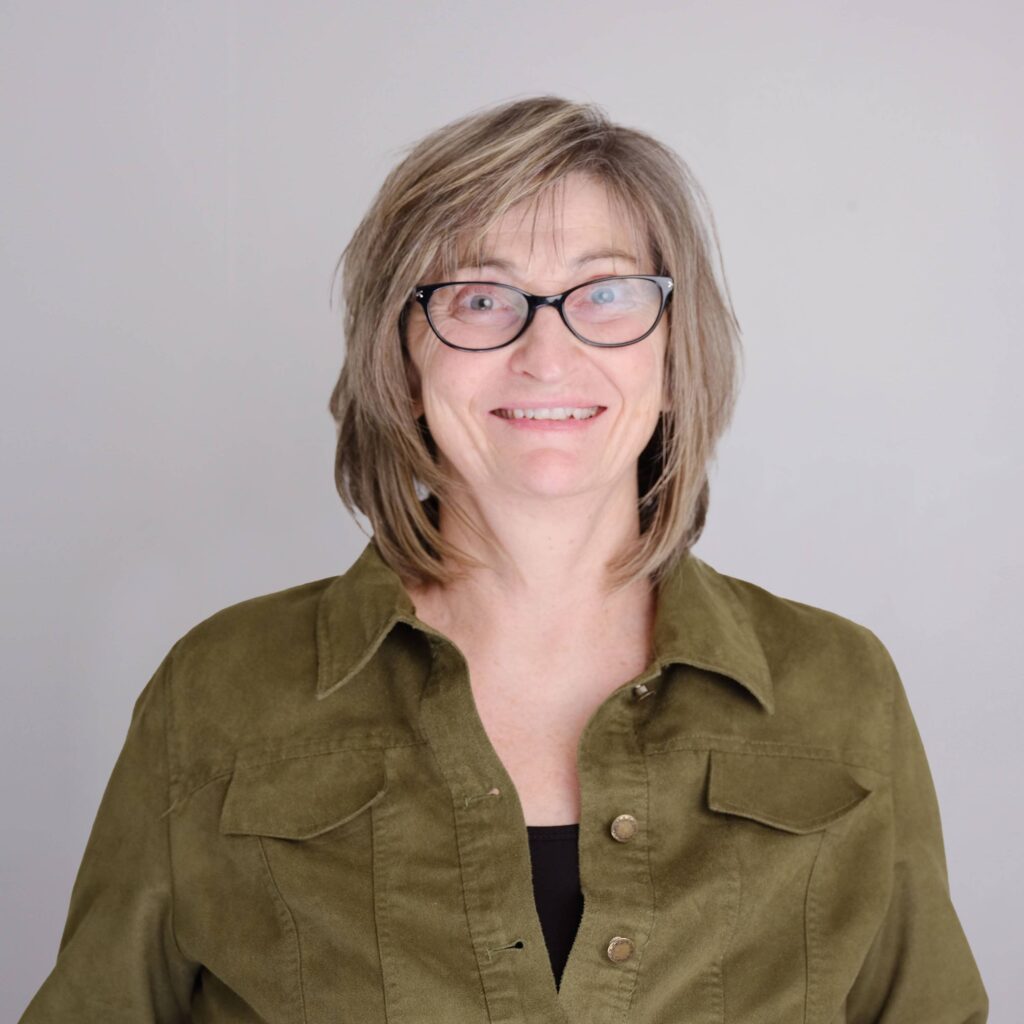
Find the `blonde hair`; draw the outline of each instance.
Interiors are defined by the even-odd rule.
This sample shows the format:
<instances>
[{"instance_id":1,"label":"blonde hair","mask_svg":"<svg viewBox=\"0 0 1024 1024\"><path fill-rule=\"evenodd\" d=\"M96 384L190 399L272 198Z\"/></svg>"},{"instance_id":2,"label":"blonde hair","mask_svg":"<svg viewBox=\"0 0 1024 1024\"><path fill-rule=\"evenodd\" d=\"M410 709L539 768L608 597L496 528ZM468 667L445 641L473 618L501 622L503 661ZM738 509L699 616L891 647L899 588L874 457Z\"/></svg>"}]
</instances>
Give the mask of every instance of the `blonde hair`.
<instances>
[{"instance_id":1,"label":"blonde hair","mask_svg":"<svg viewBox=\"0 0 1024 1024\"><path fill-rule=\"evenodd\" d=\"M482 539L481 528L462 511L457 484L442 471L425 418L414 419L402 326L412 291L433 270L447 279L508 209L526 199L538 202L574 171L598 180L642 237L656 274L669 274L675 281L668 317L665 381L669 404L638 462L640 538L607 566L613 590L646 576L655 582L701 536L709 502L708 470L717 444L733 413L741 351L738 326L722 271L720 284L712 257L719 249L710 208L688 167L673 150L641 131L611 123L600 107L542 95L509 102L468 115L424 136L388 175L341 256L346 354L328 406L338 428L334 479L342 500L354 517L357 509L369 520L380 555L403 579L446 584L479 561L442 538L438 520L441 506Z\"/></svg>"}]
</instances>

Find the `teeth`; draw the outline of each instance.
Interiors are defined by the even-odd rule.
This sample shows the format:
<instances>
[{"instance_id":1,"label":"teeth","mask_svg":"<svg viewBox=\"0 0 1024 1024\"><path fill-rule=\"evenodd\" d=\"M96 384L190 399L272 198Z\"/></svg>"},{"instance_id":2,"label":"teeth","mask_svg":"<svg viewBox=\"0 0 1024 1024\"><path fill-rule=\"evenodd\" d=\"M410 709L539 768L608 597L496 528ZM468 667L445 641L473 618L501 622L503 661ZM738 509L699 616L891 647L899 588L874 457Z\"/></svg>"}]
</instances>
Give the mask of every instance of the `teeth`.
<instances>
[{"instance_id":1,"label":"teeth","mask_svg":"<svg viewBox=\"0 0 1024 1024\"><path fill-rule=\"evenodd\" d=\"M570 418L581 420L589 418L597 414L599 406L587 408L571 408L561 407L546 409L504 409L498 410L498 414L506 418L517 418L563 420Z\"/></svg>"}]
</instances>

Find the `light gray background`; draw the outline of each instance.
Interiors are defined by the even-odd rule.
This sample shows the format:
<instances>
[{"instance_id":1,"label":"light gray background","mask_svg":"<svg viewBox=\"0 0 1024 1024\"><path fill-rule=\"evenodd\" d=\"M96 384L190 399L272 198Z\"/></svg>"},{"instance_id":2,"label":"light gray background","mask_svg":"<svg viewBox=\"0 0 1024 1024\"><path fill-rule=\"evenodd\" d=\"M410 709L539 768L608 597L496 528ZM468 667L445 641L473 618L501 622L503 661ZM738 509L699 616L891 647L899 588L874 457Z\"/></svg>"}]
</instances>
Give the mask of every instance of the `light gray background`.
<instances>
[{"instance_id":1,"label":"light gray background","mask_svg":"<svg viewBox=\"0 0 1024 1024\"><path fill-rule=\"evenodd\" d=\"M1020 5L1014 2L753 2L516 4L355 2L7 2L2 5L2 481L2 868L0 1018L15 1019L52 965L82 847L138 693L171 644L192 625L229 602L345 571L366 541L333 492L329 391L341 363L340 310L328 304L334 262L387 170L418 135L484 104L543 91L600 102L615 119L654 132L687 158L712 200L748 358L740 404L714 474L710 522L696 552L720 570L865 623L886 642L903 675L930 757L941 804L953 896L993 1000L993 1021L1008 1021L1021 1002L1020 660L1013 653L1022 609L1020 336L1022 271Z\"/></svg>"}]
</instances>

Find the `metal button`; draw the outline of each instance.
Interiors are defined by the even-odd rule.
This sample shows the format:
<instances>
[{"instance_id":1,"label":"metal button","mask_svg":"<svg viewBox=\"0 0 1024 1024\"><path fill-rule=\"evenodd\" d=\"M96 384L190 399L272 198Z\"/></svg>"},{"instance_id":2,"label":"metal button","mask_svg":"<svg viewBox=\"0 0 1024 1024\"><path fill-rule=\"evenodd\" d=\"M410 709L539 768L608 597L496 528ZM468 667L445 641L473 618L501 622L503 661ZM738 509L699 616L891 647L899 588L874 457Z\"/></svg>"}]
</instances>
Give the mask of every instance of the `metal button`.
<instances>
[{"instance_id":1,"label":"metal button","mask_svg":"<svg viewBox=\"0 0 1024 1024\"><path fill-rule=\"evenodd\" d=\"M637 683L631 688L635 699L642 699L651 695L654 692L644 683Z\"/></svg>"},{"instance_id":2,"label":"metal button","mask_svg":"<svg viewBox=\"0 0 1024 1024\"><path fill-rule=\"evenodd\" d=\"M638 825L637 820L633 815L627 814L619 814L612 822L610 826L610 832L612 837L619 842L626 842L632 839L636 834L638 830Z\"/></svg>"},{"instance_id":3,"label":"metal button","mask_svg":"<svg viewBox=\"0 0 1024 1024\"><path fill-rule=\"evenodd\" d=\"M607 949L607 955L612 962L619 963L626 961L631 957L634 951L634 944L629 938L621 936L614 936L610 942Z\"/></svg>"}]
</instances>

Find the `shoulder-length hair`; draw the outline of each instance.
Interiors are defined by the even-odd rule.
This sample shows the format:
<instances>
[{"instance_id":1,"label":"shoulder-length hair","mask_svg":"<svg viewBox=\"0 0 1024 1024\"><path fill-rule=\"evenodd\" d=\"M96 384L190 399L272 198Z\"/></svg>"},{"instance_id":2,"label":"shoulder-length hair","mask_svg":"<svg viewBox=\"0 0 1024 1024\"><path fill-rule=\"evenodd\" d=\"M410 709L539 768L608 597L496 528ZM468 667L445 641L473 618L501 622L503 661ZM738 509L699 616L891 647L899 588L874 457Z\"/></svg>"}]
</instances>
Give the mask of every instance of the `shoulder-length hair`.
<instances>
[{"instance_id":1,"label":"shoulder-length hair","mask_svg":"<svg viewBox=\"0 0 1024 1024\"><path fill-rule=\"evenodd\" d=\"M673 150L643 132L612 123L599 106L543 96L513 101L470 114L424 136L390 172L341 256L346 353L328 405L337 425L335 480L341 499L354 517L357 510L369 520L380 556L405 580L445 584L481 562L443 539L438 525L441 506L482 539L480 528L461 510L457 486L441 469L425 417L414 418L403 326L413 290L433 273L446 281L479 245L486 231L512 206L526 199L538 203L573 171L600 180L653 262L653 273L669 275L676 281L669 309L665 378L669 404L638 461L639 539L607 564L613 590L646 576L655 582L695 543L703 530L709 501L708 469L735 405L741 351L738 324L729 299L713 219L704 194L687 166Z\"/></svg>"}]
</instances>

